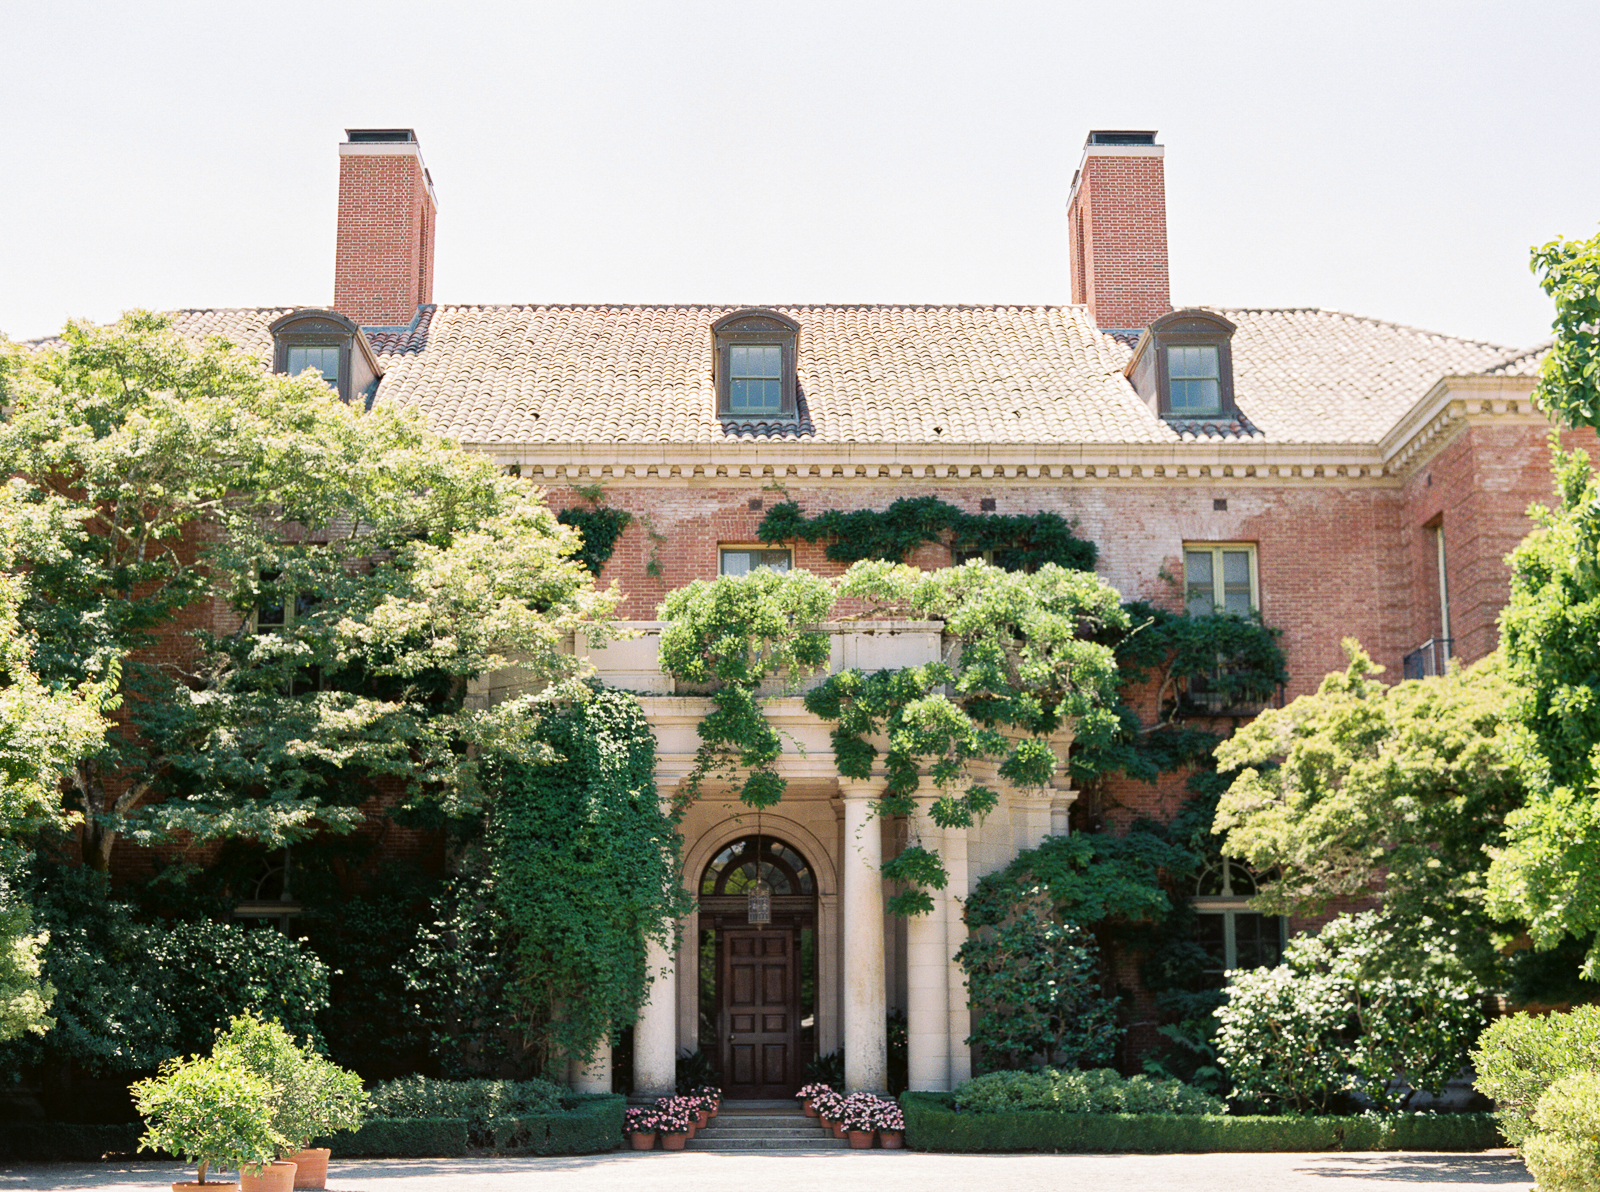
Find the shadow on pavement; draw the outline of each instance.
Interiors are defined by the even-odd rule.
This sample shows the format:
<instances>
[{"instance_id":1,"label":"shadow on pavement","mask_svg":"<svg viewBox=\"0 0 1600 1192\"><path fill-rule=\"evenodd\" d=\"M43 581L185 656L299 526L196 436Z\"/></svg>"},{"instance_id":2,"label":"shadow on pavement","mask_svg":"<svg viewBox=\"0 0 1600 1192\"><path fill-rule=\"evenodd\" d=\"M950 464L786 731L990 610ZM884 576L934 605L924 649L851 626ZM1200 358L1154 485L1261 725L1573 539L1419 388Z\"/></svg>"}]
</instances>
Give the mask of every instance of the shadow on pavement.
<instances>
[{"instance_id":1,"label":"shadow on pavement","mask_svg":"<svg viewBox=\"0 0 1600 1192\"><path fill-rule=\"evenodd\" d=\"M1366 1156L1341 1154L1328 1156L1326 1162L1313 1166L1298 1166L1295 1173L1337 1179L1360 1178L1369 1180L1398 1182L1509 1185L1531 1187L1532 1178L1514 1153L1497 1155L1431 1154L1424 1155L1390 1154Z\"/></svg>"}]
</instances>

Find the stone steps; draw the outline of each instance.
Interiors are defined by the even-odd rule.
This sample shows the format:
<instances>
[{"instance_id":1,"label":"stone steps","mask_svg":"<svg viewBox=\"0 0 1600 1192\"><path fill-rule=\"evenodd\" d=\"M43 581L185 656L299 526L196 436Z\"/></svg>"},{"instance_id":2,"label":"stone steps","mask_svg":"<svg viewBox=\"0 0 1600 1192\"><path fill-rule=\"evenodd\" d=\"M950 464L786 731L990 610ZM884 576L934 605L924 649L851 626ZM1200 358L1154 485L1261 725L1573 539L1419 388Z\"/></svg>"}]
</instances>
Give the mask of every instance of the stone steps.
<instances>
[{"instance_id":1,"label":"stone steps","mask_svg":"<svg viewBox=\"0 0 1600 1192\"><path fill-rule=\"evenodd\" d=\"M822 1130L816 1119L806 1116L794 1101L729 1102L724 1101L718 1116L686 1144L685 1150L756 1153L778 1151L795 1151L848 1149L848 1140L833 1137Z\"/></svg>"}]
</instances>

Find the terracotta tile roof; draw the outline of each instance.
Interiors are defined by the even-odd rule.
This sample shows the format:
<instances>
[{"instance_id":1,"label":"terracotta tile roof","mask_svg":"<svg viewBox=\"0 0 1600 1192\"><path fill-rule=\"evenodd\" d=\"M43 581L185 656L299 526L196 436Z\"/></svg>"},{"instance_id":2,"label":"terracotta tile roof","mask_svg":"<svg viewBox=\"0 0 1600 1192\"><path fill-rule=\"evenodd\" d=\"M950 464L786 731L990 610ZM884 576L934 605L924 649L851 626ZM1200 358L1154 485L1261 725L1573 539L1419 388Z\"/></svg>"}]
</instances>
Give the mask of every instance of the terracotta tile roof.
<instances>
[{"instance_id":1,"label":"terracotta tile roof","mask_svg":"<svg viewBox=\"0 0 1600 1192\"><path fill-rule=\"evenodd\" d=\"M1380 320L1314 308L1286 309L1246 309L1212 308L1238 325L1233 338L1235 400L1270 442L1375 442L1442 377L1484 374L1537 354L1543 349L1524 350L1446 336Z\"/></svg>"},{"instance_id":2,"label":"terracotta tile roof","mask_svg":"<svg viewBox=\"0 0 1600 1192\"><path fill-rule=\"evenodd\" d=\"M779 306L800 324L800 417L796 423L726 424L714 415L710 325L737 307L701 305L445 305L425 308L412 329L368 333L385 373L376 400L421 409L436 428L464 442L486 444L708 444L739 439L798 439L816 444L933 443L1157 444L1248 437L1271 443L1374 443L1443 376L1482 374L1532 376L1543 348L1511 349L1321 309L1213 309L1237 323L1233 352L1239 421L1165 424L1136 396L1122 375L1134 337L1097 331L1081 306ZM175 311L185 335L219 334L266 358L271 346L265 326L291 308Z\"/></svg>"}]
</instances>

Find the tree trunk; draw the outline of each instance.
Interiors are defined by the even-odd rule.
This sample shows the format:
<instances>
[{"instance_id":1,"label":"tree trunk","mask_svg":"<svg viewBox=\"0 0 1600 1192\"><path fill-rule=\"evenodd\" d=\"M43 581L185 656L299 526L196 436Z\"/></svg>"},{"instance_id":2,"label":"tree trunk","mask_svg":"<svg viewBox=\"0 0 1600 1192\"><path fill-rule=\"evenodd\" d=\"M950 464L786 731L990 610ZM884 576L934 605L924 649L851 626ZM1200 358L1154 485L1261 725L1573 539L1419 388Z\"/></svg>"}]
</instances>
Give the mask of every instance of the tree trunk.
<instances>
[{"instance_id":1,"label":"tree trunk","mask_svg":"<svg viewBox=\"0 0 1600 1192\"><path fill-rule=\"evenodd\" d=\"M82 862L86 867L102 873L108 873L111 853L118 834L106 824L103 816L105 805L103 776L95 763L86 761L78 763L73 779L83 813L83 824L80 835L80 853Z\"/></svg>"}]
</instances>

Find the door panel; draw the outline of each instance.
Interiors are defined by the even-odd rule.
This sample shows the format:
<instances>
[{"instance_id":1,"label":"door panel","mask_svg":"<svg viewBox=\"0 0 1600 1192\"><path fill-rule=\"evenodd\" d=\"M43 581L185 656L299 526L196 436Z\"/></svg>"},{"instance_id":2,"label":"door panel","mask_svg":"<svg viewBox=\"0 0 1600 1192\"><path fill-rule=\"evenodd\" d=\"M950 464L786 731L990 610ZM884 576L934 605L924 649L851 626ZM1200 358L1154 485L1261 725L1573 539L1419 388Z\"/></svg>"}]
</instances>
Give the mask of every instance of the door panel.
<instances>
[{"instance_id":1,"label":"door panel","mask_svg":"<svg viewBox=\"0 0 1600 1192\"><path fill-rule=\"evenodd\" d=\"M723 1094L730 1099L786 1097L799 1086L798 1053L799 986L797 956L797 932L791 927L773 927L762 929L727 928L722 930L721 1012L723 1073L728 1085Z\"/></svg>"}]
</instances>

